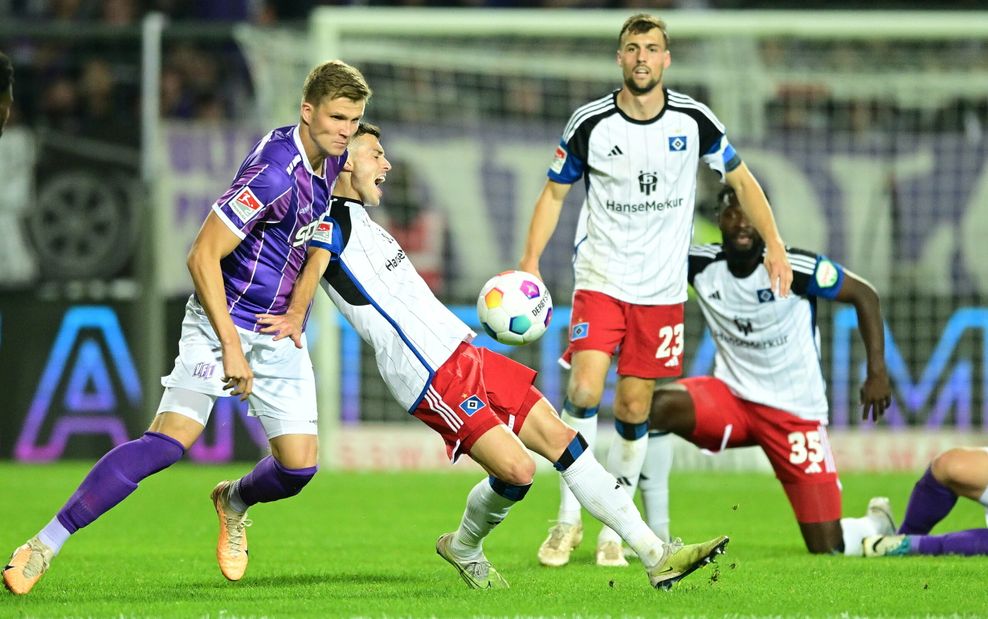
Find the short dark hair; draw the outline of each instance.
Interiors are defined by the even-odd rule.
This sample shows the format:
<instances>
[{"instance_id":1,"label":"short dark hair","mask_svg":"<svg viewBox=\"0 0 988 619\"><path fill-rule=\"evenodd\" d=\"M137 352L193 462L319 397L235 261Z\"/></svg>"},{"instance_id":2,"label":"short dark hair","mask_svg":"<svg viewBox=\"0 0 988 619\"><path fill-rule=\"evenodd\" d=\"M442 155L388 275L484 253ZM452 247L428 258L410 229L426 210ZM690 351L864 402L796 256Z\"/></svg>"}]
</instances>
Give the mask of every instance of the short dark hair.
<instances>
[{"instance_id":1,"label":"short dark hair","mask_svg":"<svg viewBox=\"0 0 988 619\"><path fill-rule=\"evenodd\" d=\"M731 198L737 196L734 188L729 185L725 184L720 190L717 195L717 208L719 210L730 205ZM763 189L767 201L768 199L768 192Z\"/></svg>"},{"instance_id":2,"label":"short dark hair","mask_svg":"<svg viewBox=\"0 0 988 619\"><path fill-rule=\"evenodd\" d=\"M625 21L619 34L618 43L620 49L622 39L625 34L640 34L648 32L653 29L658 28L662 34L666 50L669 50L669 37L666 24L663 20L654 16L643 13L639 13L630 17Z\"/></svg>"},{"instance_id":3,"label":"short dark hair","mask_svg":"<svg viewBox=\"0 0 988 619\"><path fill-rule=\"evenodd\" d=\"M14 82L14 72L12 63L6 55L0 52L0 94L6 94L7 92L12 86Z\"/></svg>"},{"instance_id":4,"label":"short dark hair","mask_svg":"<svg viewBox=\"0 0 988 619\"><path fill-rule=\"evenodd\" d=\"M356 131L351 139L355 139L363 135L368 134L380 139L381 135L381 132L379 127L373 124L365 122L360 122Z\"/></svg>"}]
</instances>

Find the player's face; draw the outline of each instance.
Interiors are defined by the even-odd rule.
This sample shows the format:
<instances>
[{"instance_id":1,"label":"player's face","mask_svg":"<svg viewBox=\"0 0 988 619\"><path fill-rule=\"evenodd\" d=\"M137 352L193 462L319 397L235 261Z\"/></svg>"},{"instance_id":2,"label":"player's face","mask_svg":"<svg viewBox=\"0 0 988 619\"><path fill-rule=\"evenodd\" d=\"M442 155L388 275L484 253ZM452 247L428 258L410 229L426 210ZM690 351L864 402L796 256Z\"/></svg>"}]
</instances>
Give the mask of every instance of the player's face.
<instances>
[{"instance_id":1,"label":"player's face","mask_svg":"<svg viewBox=\"0 0 988 619\"><path fill-rule=\"evenodd\" d=\"M323 156L339 156L343 154L364 113L366 102L350 100L344 97L332 99L325 99L316 106L304 101L301 107L301 115L311 140L317 147Z\"/></svg>"},{"instance_id":2,"label":"player's face","mask_svg":"<svg viewBox=\"0 0 988 619\"><path fill-rule=\"evenodd\" d=\"M757 231L743 212L737 200L736 196L732 196L729 204L723 207L719 219L719 226L722 233L725 248L736 254L748 254L761 249L762 240Z\"/></svg>"},{"instance_id":3,"label":"player's face","mask_svg":"<svg viewBox=\"0 0 988 619\"><path fill-rule=\"evenodd\" d=\"M0 136L2 136L4 127L9 117L13 99L12 96L12 89L7 91L9 92L0 93Z\"/></svg>"},{"instance_id":4,"label":"player's face","mask_svg":"<svg viewBox=\"0 0 988 619\"><path fill-rule=\"evenodd\" d=\"M626 33L622 39L620 47L617 53L617 63L622 69L625 87L634 95L639 96L649 93L657 86L661 84L664 70L668 67L671 61L670 55L665 46L664 38L660 29L654 28L646 32L635 34Z\"/></svg>"},{"instance_id":5,"label":"player's face","mask_svg":"<svg viewBox=\"0 0 988 619\"><path fill-rule=\"evenodd\" d=\"M391 165L385 156L384 150L378 138L369 134L362 134L351 142L349 149L348 165L351 173L351 185L365 205L372 206L379 205L383 193L379 186L385 182L387 173L391 169Z\"/></svg>"}]
</instances>

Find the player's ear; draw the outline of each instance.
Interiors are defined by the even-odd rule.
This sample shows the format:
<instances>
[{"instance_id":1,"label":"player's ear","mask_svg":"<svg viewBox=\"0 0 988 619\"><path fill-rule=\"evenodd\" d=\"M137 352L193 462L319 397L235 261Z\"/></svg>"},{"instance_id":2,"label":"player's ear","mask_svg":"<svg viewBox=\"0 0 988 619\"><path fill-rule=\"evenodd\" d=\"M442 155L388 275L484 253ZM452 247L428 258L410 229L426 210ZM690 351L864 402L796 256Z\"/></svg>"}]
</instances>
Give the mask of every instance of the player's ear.
<instances>
[{"instance_id":1,"label":"player's ear","mask_svg":"<svg viewBox=\"0 0 988 619\"><path fill-rule=\"evenodd\" d=\"M300 108L300 115L303 120L305 124L311 124L314 108L312 104L306 101L302 101Z\"/></svg>"},{"instance_id":2,"label":"player's ear","mask_svg":"<svg viewBox=\"0 0 988 619\"><path fill-rule=\"evenodd\" d=\"M665 52L663 64L664 69L668 69L671 63L671 54L667 49Z\"/></svg>"}]
</instances>

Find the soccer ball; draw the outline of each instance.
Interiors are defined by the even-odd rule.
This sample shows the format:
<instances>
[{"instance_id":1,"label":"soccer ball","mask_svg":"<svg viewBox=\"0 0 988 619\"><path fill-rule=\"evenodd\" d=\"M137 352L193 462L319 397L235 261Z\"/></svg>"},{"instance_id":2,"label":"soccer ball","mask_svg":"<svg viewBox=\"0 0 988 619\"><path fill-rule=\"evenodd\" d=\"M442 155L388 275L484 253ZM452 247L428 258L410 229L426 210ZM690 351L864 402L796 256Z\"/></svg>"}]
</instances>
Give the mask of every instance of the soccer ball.
<instances>
[{"instance_id":1,"label":"soccer ball","mask_svg":"<svg viewBox=\"0 0 988 619\"><path fill-rule=\"evenodd\" d=\"M477 303L478 317L483 328L491 337L504 344L519 345L533 342L543 335L550 323L552 312L552 302L550 294L546 286L539 278L524 271L509 270L501 273L488 280L480 292Z\"/></svg>"}]
</instances>

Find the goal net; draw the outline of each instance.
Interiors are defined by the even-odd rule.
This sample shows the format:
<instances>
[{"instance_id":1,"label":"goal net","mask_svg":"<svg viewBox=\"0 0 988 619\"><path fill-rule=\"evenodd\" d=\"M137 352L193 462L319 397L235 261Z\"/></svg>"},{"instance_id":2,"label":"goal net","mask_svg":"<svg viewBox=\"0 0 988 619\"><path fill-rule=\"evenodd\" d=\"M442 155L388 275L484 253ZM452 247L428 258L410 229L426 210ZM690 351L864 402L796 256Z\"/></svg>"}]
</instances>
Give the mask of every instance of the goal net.
<instances>
[{"instance_id":1,"label":"goal net","mask_svg":"<svg viewBox=\"0 0 988 619\"><path fill-rule=\"evenodd\" d=\"M664 12L671 38L672 63L664 83L707 103L726 125L733 144L767 190L788 244L825 253L876 284L889 327L888 356L896 391L890 425L985 429L988 388L988 311L981 303L988 286L988 90L988 20L980 13L712 12ZM299 84L315 62L339 57L361 69L374 91L366 119L382 126L384 144L395 167L388 180L382 220L398 232L412 259L445 301L462 306L466 318L481 284L493 274L518 263L532 208L562 129L574 108L621 85L615 59L618 31L628 11L362 9L322 7L314 11L309 32L275 36L245 28L238 35L255 79L260 119L269 124L294 117ZM820 304L821 349L837 427L860 424L856 405L863 358L852 309ZM333 347L344 355L339 394L343 424L374 421L401 423L410 419L387 395L368 351L344 327ZM571 250L582 187L575 187L541 265L557 306L565 311L572 291ZM556 328L537 346L513 350L513 356L540 369L546 395L558 404L565 378L551 361L565 342L564 314L557 313ZM695 306L688 306L687 372L709 372L713 350ZM702 171L699 188L697 230L709 236L717 179Z\"/></svg>"}]
</instances>

